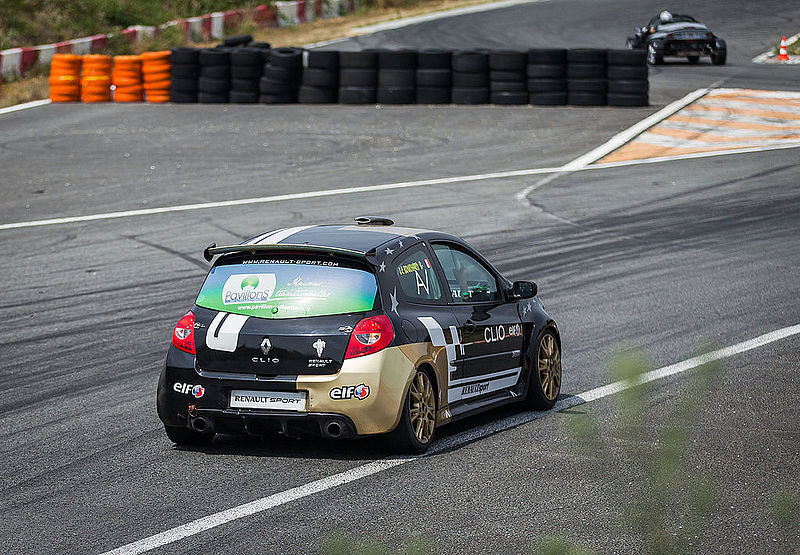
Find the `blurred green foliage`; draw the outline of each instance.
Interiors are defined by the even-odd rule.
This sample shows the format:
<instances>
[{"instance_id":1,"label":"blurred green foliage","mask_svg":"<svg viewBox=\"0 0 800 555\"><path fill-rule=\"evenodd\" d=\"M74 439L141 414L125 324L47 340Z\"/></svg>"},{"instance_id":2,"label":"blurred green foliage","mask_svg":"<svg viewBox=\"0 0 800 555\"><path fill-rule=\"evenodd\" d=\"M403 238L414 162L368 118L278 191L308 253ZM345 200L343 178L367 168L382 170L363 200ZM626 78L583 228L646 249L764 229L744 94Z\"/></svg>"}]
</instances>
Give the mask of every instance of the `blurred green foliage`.
<instances>
[{"instance_id":1,"label":"blurred green foliage","mask_svg":"<svg viewBox=\"0 0 800 555\"><path fill-rule=\"evenodd\" d=\"M118 31L132 25L158 25L174 19L268 3L267 0L84 0L76 1L62 0L0 0L0 49L49 43L96 34Z\"/></svg>"}]
</instances>

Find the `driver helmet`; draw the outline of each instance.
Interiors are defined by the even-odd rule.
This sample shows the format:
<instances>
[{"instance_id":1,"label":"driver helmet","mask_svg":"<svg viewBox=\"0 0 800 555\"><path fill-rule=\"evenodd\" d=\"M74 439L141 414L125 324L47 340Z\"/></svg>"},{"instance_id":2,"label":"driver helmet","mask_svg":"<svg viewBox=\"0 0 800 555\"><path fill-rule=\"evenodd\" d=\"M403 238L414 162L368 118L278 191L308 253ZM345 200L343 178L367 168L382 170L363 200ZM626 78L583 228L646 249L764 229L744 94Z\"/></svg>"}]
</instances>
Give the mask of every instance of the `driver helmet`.
<instances>
[{"instance_id":1,"label":"driver helmet","mask_svg":"<svg viewBox=\"0 0 800 555\"><path fill-rule=\"evenodd\" d=\"M672 21L672 15L669 11L665 10L659 14L660 21L663 23L668 23Z\"/></svg>"}]
</instances>

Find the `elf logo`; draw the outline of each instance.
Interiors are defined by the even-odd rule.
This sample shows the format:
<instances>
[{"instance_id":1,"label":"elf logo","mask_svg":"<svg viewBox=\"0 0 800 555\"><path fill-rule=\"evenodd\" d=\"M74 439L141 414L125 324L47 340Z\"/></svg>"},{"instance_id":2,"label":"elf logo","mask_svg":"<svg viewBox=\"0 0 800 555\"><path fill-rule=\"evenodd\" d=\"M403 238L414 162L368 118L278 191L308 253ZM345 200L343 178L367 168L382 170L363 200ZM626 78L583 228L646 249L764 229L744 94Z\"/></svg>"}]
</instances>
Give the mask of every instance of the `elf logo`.
<instances>
[{"instance_id":1,"label":"elf logo","mask_svg":"<svg viewBox=\"0 0 800 555\"><path fill-rule=\"evenodd\" d=\"M179 393L190 395L194 396L196 398L200 398L204 396L205 390L202 385L196 385L181 383L179 382L174 384L173 390Z\"/></svg>"},{"instance_id":2,"label":"elf logo","mask_svg":"<svg viewBox=\"0 0 800 555\"><path fill-rule=\"evenodd\" d=\"M360 400L362 400L369 396L370 390L369 386L362 383L356 386L343 386L331 389L330 394L331 399L338 400L342 400L354 398Z\"/></svg>"}]
</instances>

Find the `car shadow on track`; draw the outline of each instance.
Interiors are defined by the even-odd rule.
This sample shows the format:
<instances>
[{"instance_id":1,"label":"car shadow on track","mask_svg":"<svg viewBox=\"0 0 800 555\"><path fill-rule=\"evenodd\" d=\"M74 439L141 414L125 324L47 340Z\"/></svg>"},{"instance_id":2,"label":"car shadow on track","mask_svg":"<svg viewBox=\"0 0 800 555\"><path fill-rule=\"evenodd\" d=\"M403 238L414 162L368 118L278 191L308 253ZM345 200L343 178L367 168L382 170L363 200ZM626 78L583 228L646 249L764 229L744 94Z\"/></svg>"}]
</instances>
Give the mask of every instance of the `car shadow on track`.
<instances>
[{"instance_id":1,"label":"car shadow on track","mask_svg":"<svg viewBox=\"0 0 800 555\"><path fill-rule=\"evenodd\" d=\"M316 437L296 438L274 435L263 437L219 434L210 445L201 447L173 447L178 451L186 451L218 456L242 456L320 460L332 460L369 461L400 456L389 436L377 436L346 440L330 440ZM546 416L554 411L535 412L526 410L517 405L506 405L456 422L438 429L428 454L435 455L451 452L495 434ZM561 401L574 396L562 393L557 400Z\"/></svg>"}]
</instances>

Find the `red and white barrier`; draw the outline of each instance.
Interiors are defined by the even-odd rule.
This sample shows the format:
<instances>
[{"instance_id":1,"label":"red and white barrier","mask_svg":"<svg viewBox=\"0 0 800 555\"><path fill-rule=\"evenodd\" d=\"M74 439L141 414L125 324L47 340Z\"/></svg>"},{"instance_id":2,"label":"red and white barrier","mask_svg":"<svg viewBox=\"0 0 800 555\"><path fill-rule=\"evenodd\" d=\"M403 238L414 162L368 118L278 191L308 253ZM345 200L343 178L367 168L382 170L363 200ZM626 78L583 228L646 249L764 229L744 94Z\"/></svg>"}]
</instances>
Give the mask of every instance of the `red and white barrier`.
<instances>
[{"instance_id":1,"label":"red and white barrier","mask_svg":"<svg viewBox=\"0 0 800 555\"><path fill-rule=\"evenodd\" d=\"M0 51L0 76L5 77L20 75L37 64L48 64L55 53L89 54L100 52L105 49L111 34L102 34L93 36L68 40L52 44L10 49ZM266 5L257 6L254 11L256 25L260 27L281 27L294 25L320 18L336 17L355 10L356 0L289 0L275 2L274 6ZM130 42L152 37L161 29L178 25L185 30L188 38L207 40L224 38L226 30L236 26L243 20L246 10L230 10L225 12L216 12L165 23L157 27L136 25L125 29L120 33Z\"/></svg>"}]
</instances>

